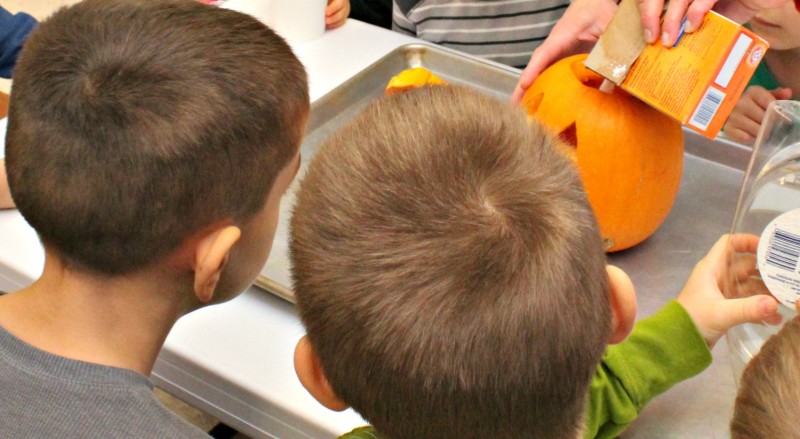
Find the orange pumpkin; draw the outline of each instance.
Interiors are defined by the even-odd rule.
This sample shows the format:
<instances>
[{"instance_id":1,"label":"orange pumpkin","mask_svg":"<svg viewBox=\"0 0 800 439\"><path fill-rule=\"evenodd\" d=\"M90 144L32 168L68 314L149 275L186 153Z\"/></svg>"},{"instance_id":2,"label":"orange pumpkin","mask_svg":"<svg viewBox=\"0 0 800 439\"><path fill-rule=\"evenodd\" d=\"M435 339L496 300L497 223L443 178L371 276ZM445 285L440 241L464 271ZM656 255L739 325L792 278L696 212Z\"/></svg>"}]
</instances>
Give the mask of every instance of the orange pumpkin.
<instances>
[{"instance_id":1,"label":"orange pumpkin","mask_svg":"<svg viewBox=\"0 0 800 439\"><path fill-rule=\"evenodd\" d=\"M598 90L603 78L583 66L586 55L577 55L559 61L541 74L523 96L522 103L529 113L557 134L570 148L570 153L577 163L591 205L598 220L608 251L622 250L638 244L653 234L666 217L674 202L681 179L683 159L683 136L680 124L617 88L610 94Z\"/></svg>"},{"instance_id":2,"label":"orange pumpkin","mask_svg":"<svg viewBox=\"0 0 800 439\"><path fill-rule=\"evenodd\" d=\"M391 78L385 90L385 95L389 96L393 94L403 92L413 88L419 87L425 85L435 85L446 84L446 82L428 70L422 67L417 67L404 70L395 76Z\"/></svg>"}]
</instances>

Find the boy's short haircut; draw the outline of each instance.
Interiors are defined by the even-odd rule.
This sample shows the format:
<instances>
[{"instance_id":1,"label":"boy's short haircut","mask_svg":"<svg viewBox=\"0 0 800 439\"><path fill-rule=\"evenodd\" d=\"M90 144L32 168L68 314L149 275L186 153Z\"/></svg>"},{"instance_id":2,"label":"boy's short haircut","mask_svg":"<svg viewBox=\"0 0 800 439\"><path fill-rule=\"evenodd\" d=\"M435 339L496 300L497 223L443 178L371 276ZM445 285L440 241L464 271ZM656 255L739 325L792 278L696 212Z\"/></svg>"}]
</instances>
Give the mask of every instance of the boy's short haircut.
<instances>
[{"instance_id":1,"label":"boy's short haircut","mask_svg":"<svg viewBox=\"0 0 800 439\"><path fill-rule=\"evenodd\" d=\"M474 438L497 437L574 438L580 434L589 383L610 336L611 319L602 241L575 167L537 123L528 124L523 111L464 87L440 86L403 93L372 105L336 134L317 153L300 188L292 222L291 254L298 307L310 341L336 394L389 438Z\"/></svg>"},{"instance_id":2,"label":"boy's short haircut","mask_svg":"<svg viewBox=\"0 0 800 439\"><path fill-rule=\"evenodd\" d=\"M760 351L749 363L742 375L731 424L731 435L733 439L755 439L796 438L800 437L800 425L796 418L800 410L800 317L795 317L784 325L780 331L765 342Z\"/></svg>"},{"instance_id":3,"label":"boy's short haircut","mask_svg":"<svg viewBox=\"0 0 800 439\"><path fill-rule=\"evenodd\" d=\"M188 237L219 221L244 221L261 209L276 176L295 154L309 106L306 73L283 39L252 17L189 0L88 0L57 12L32 33L16 66L7 137L7 166L12 195L22 215L34 227L43 242L72 265L100 273L119 274L136 270L166 255Z\"/></svg>"}]
</instances>

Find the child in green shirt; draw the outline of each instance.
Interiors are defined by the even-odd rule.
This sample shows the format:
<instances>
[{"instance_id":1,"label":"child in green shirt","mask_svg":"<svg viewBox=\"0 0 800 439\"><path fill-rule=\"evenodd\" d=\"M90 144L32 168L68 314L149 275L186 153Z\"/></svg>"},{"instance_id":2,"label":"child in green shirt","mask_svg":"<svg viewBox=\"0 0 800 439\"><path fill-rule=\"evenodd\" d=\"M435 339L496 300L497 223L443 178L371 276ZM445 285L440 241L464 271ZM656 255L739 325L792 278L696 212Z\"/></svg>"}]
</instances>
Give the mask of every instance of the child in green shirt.
<instances>
[{"instance_id":1,"label":"child in green shirt","mask_svg":"<svg viewBox=\"0 0 800 439\"><path fill-rule=\"evenodd\" d=\"M558 149L563 147L536 123L529 124L524 111L469 89L453 86L425 87L377 102L331 138L317 153L299 190L291 225L290 250L298 309L308 332L295 349L295 367L302 384L324 405L337 411L351 406L374 426L354 431L345 437L441 438L533 437L538 438L616 437L654 395L703 370L711 361L709 349L730 326L774 316L778 304L768 295L726 301L717 285L726 274L726 239L721 240L699 265L676 301L638 325L629 338L637 307L633 284L622 270L607 265L599 231L574 164ZM739 252L754 252L758 238L737 236L730 243Z\"/></svg>"}]
</instances>

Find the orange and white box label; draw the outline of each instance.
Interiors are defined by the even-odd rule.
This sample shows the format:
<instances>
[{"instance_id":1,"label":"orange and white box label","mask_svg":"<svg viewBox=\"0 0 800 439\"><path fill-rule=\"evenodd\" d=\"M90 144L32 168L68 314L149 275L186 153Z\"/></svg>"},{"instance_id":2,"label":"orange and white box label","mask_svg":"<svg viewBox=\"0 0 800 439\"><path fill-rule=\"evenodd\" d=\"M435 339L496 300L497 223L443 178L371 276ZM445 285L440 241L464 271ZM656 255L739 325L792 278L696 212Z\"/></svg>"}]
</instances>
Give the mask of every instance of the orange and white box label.
<instances>
[{"instance_id":1,"label":"orange and white box label","mask_svg":"<svg viewBox=\"0 0 800 439\"><path fill-rule=\"evenodd\" d=\"M658 43L648 45L641 53L620 85L623 89L659 110L709 138L715 137L727 119L768 48L768 43L748 29L714 12L708 12L700 29L692 33L683 33L673 47L667 48Z\"/></svg>"}]
</instances>

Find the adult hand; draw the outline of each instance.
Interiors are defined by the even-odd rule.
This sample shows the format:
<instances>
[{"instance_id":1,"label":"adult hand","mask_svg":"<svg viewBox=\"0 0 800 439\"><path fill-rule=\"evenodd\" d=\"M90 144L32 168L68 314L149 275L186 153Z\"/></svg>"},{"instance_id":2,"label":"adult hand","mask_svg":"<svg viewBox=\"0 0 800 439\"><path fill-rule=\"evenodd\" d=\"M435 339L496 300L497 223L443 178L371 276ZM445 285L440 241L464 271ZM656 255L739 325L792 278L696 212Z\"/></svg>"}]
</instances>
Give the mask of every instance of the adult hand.
<instances>
[{"instance_id":1,"label":"adult hand","mask_svg":"<svg viewBox=\"0 0 800 439\"><path fill-rule=\"evenodd\" d=\"M328 0L325 12L325 21L327 29L333 29L343 25L350 13L350 4L349 0Z\"/></svg>"},{"instance_id":2,"label":"adult hand","mask_svg":"<svg viewBox=\"0 0 800 439\"><path fill-rule=\"evenodd\" d=\"M512 102L519 102L524 93L543 70L557 60L569 55L585 51L598 39L610 21L616 8L616 4L610 0L574 0L561 19L541 46L534 51L528 65L523 71L512 95ZM706 13L714 7L717 12L735 21L743 23L749 20L758 10L779 7L788 0L718 0L671 0L664 16L663 29L661 25L661 15L666 0L637 0L642 18L644 36L646 41L653 42L660 38L663 44L672 45L676 40L683 16L686 15L688 23L685 29L690 32L698 29Z\"/></svg>"},{"instance_id":3,"label":"adult hand","mask_svg":"<svg viewBox=\"0 0 800 439\"><path fill-rule=\"evenodd\" d=\"M613 0L574 0L567 9L547 38L533 53L527 66L522 72L517 85L512 95L512 102L518 103L525 92L542 71L554 62L569 55L588 51L600 36L610 21L617 7Z\"/></svg>"},{"instance_id":4,"label":"adult hand","mask_svg":"<svg viewBox=\"0 0 800 439\"><path fill-rule=\"evenodd\" d=\"M793 96L790 88L781 88L769 91L760 86L750 86L745 91L735 106L724 127L724 133L730 139L737 142L745 144L752 144L757 135L767 108L770 103L776 100L789 99Z\"/></svg>"},{"instance_id":5,"label":"adult hand","mask_svg":"<svg viewBox=\"0 0 800 439\"><path fill-rule=\"evenodd\" d=\"M691 32L699 28L706 13L712 9L732 20L741 23L745 23L758 11L762 9L771 9L782 5L787 0L718 0L670 0L666 11L663 15L663 25L661 21L665 0L638 0L644 31L644 38L649 44L660 38L663 45L671 46L677 39L682 19L685 15L688 21L684 31Z\"/></svg>"}]
</instances>

